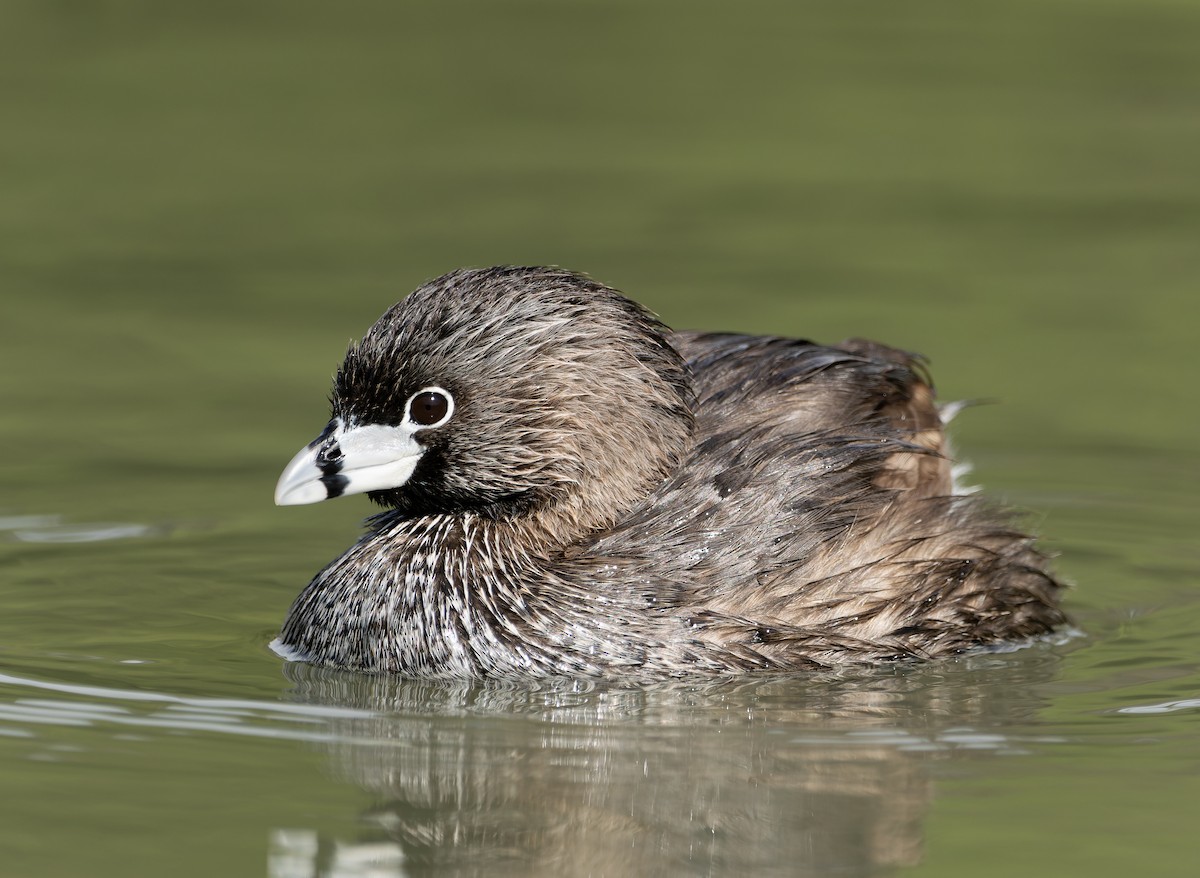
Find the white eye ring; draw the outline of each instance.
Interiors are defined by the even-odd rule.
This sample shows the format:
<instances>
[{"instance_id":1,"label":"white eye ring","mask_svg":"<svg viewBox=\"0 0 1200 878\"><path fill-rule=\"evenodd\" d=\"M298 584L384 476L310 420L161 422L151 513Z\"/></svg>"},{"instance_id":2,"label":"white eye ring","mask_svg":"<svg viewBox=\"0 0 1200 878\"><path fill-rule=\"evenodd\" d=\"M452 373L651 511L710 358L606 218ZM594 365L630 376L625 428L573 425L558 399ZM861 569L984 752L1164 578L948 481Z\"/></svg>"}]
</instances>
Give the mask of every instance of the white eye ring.
<instances>
[{"instance_id":1,"label":"white eye ring","mask_svg":"<svg viewBox=\"0 0 1200 878\"><path fill-rule=\"evenodd\" d=\"M443 388L436 386L424 387L412 395L406 403L405 419L414 429L423 429L439 427L448 422L453 415L455 408L453 396Z\"/></svg>"}]
</instances>

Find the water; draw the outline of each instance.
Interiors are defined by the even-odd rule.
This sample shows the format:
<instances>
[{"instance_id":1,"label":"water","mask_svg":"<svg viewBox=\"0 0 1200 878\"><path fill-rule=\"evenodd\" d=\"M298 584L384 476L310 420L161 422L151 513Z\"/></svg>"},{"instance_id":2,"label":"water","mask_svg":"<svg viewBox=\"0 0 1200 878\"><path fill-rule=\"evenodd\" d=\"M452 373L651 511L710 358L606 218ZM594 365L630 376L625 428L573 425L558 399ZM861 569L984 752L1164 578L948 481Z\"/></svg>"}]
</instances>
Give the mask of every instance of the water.
<instances>
[{"instance_id":1,"label":"water","mask_svg":"<svg viewBox=\"0 0 1200 878\"><path fill-rule=\"evenodd\" d=\"M986 11L949 3L536 3L164 5L129 1L85 4L11 2L0 8L0 441L0 873L7 875L880 875L1193 875L1200 778L1200 459L1195 404L1200 248L1199 5L1179 0L1011 3ZM1081 634L1019 651L872 673L668 687L437 685L334 674L283 663L266 648L293 595L355 536L365 499L280 511L269 504L277 471L324 422L327 382L347 343L408 288L453 266L550 262L586 270L636 296L678 326L885 340L930 355L942 397L999 400L961 415L955 435L989 491L1027 510L1075 588L1067 604Z\"/></svg>"}]
</instances>

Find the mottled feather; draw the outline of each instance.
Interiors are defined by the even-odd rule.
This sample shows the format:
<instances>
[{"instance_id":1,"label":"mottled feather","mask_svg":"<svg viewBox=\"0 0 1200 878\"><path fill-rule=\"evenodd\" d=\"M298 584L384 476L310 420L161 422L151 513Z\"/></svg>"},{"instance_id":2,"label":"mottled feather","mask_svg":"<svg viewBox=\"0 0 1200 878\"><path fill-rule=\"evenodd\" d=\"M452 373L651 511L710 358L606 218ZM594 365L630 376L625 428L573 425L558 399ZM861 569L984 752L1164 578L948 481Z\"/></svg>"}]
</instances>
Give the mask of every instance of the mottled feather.
<instances>
[{"instance_id":1,"label":"mottled feather","mask_svg":"<svg viewBox=\"0 0 1200 878\"><path fill-rule=\"evenodd\" d=\"M832 347L784 338L670 332L640 306L588 278L554 268L500 268L456 272L425 285L388 311L349 354L334 383L333 414L354 423L394 423L409 393L433 383L456 394L453 421L426 437L426 452L409 483L371 496L391 509L373 519L363 539L319 574L291 608L279 641L291 654L316 663L421 676L684 675L812 668L941 656L1046 634L1066 622L1058 604L1062 586L1012 517L975 495L956 493L941 417L921 358L872 342L853 340Z\"/></svg>"}]
</instances>

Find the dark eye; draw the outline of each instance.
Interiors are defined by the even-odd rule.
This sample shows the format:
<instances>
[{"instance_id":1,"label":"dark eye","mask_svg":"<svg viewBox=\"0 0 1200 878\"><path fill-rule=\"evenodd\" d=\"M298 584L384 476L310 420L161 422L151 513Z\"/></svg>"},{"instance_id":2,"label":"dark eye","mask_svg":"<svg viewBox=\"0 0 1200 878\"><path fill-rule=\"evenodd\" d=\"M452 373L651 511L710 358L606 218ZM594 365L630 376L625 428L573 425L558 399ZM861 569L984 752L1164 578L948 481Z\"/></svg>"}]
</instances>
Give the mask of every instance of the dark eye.
<instances>
[{"instance_id":1,"label":"dark eye","mask_svg":"<svg viewBox=\"0 0 1200 878\"><path fill-rule=\"evenodd\" d=\"M453 409L453 401L449 394L439 388L429 388L418 392L409 399L409 420L418 425L427 427L439 425L449 419Z\"/></svg>"}]
</instances>

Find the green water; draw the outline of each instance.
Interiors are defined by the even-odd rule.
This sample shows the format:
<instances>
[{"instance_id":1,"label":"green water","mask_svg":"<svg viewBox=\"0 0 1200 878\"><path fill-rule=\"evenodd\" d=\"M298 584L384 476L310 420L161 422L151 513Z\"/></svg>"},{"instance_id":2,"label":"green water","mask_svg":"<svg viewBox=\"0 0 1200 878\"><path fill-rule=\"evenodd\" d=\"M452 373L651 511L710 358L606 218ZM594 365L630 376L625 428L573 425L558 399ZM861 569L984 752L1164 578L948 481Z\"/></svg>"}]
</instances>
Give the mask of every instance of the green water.
<instances>
[{"instance_id":1,"label":"green water","mask_svg":"<svg viewBox=\"0 0 1200 878\"><path fill-rule=\"evenodd\" d=\"M0 871L2 875L409 875L1195 875L1200 772L1200 422L1197 418L1200 268L1200 4L1189 0L797 3L739 2L157 3L0 2ZM281 663L266 647L296 591L353 539L369 505L361 498L292 510L270 505L278 470L324 424L327 383L349 340L416 283L457 266L553 262L586 271L642 300L675 326L881 339L931 356L942 397L999 400L961 415L955 433L980 482L1030 515L1075 587L1067 604L1083 635L1063 643L847 679L793 679L667 689L456 687L331 675Z\"/></svg>"}]
</instances>

